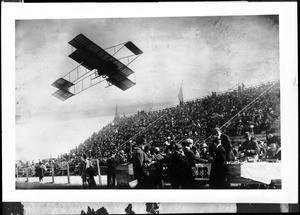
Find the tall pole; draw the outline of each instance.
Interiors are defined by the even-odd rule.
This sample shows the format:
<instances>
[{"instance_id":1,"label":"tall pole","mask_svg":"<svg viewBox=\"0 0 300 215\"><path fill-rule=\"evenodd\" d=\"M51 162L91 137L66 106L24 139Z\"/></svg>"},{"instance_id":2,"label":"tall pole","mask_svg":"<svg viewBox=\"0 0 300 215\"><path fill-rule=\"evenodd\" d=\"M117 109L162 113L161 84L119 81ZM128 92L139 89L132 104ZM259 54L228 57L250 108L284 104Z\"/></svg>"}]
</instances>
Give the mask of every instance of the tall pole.
<instances>
[{"instance_id":1,"label":"tall pole","mask_svg":"<svg viewBox=\"0 0 300 215\"><path fill-rule=\"evenodd\" d=\"M16 172L17 182L18 180L18 168L16 166Z\"/></svg>"},{"instance_id":2,"label":"tall pole","mask_svg":"<svg viewBox=\"0 0 300 215\"><path fill-rule=\"evenodd\" d=\"M26 182L28 182L29 181L28 176L28 166L26 169Z\"/></svg>"},{"instance_id":3,"label":"tall pole","mask_svg":"<svg viewBox=\"0 0 300 215\"><path fill-rule=\"evenodd\" d=\"M99 180L99 185L102 185L101 176L100 168L99 159L96 159L97 163L98 176Z\"/></svg>"},{"instance_id":4,"label":"tall pole","mask_svg":"<svg viewBox=\"0 0 300 215\"><path fill-rule=\"evenodd\" d=\"M52 179L52 183L56 182L54 180L54 168L53 161L51 165Z\"/></svg>"},{"instance_id":5,"label":"tall pole","mask_svg":"<svg viewBox=\"0 0 300 215\"><path fill-rule=\"evenodd\" d=\"M69 166L69 162L67 162L67 174L68 184L70 184L70 177Z\"/></svg>"}]
</instances>

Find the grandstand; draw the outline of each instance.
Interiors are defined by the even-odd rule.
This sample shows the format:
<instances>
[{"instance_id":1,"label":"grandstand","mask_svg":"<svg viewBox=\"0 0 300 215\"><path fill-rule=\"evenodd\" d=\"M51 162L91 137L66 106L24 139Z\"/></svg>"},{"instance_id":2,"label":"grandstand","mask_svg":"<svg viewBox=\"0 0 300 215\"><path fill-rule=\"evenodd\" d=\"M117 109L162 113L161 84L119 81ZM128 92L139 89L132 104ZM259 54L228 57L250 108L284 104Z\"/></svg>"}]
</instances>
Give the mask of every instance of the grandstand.
<instances>
[{"instance_id":1,"label":"grandstand","mask_svg":"<svg viewBox=\"0 0 300 215\"><path fill-rule=\"evenodd\" d=\"M46 167L45 176L52 176L52 182L54 182L54 176L68 176L68 183L70 183L70 176L75 176L80 175L80 156L86 154L91 158L94 168L98 168L99 182L101 186L100 176L107 174L107 161L112 151L123 150L129 166L131 162L132 146L137 136L141 134L145 136L148 144L152 146L156 146L160 147L162 152L167 154L166 145L173 143L178 143L187 138L192 138L195 142L196 147L199 149L202 143L207 142L209 146L209 139L212 133L213 129L217 126L221 128L223 132L229 135L233 141L232 144L236 151L240 143L244 141L244 132L249 131L255 134L256 140L266 140L266 134L270 133L280 136L280 85L279 81L273 81L246 87L242 84L223 92L214 92L207 96L186 101L182 104L176 106L150 111L141 110L132 115L115 116L114 120L97 132L95 132L83 142L69 152L52 158L42 160ZM25 163L20 161L16 163L16 178L21 177L34 177L36 176L36 167L38 163L28 161Z\"/></svg>"},{"instance_id":2,"label":"grandstand","mask_svg":"<svg viewBox=\"0 0 300 215\"><path fill-rule=\"evenodd\" d=\"M185 138L190 137L200 143L210 136L213 128L217 126L222 127L223 132L227 133L230 137L234 137L242 135L247 131L251 131L250 125L253 125L253 134L264 134L270 132L278 132L280 127L280 84L278 80L272 82L260 83L256 85L246 87L242 84L233 89L223 92L213 93L204 97L184 102L184 104L153 111L140 111L134 115L126 116L118 116L110 123L105 126L99 131L94 133L76 148L70 150L70 155L78 156L85 153L90 155L95 158L106 157L109 151L119 149L123 149L126 153L130 152L130 142L138 134L143 134L150 145L162 147L166 141L178 142Z\"/></svg>"}]
</instances>

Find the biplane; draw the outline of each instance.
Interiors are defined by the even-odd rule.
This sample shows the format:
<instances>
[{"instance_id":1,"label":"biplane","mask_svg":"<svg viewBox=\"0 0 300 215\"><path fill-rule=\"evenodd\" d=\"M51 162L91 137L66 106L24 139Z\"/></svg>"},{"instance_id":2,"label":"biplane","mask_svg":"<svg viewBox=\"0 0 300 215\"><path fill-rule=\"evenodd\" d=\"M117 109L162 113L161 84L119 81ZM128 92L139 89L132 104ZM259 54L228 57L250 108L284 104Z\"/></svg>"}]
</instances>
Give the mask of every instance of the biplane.
<instances>
[{"instance_id":1,"label":"biplane","mask_svg":"<svg viewBox=\"0 0 300 215\"><path fill-rule=\"evenodd\" d=\"M106 81L109 86L106 87L115 86L124 91L130 88L136 84L136 81L129 80L129 76L135 73L127 66L131 63L143 53L134 43L130 41L113 46L104 49L94 43L82 34L79 34L68 43L76 49L68 56L80 65L77 66L64 76L56 80L53 84L51 85L59 89L51 95L63 101L99 83ZM116 54L125 47L131 53L116 59ZM82 72L77 68L82 67L86 70ZM113 49L113 54L108 53L109 49ZM126 63L121 62L125 59L127 59Z\"/></svg>"}]
</instances>

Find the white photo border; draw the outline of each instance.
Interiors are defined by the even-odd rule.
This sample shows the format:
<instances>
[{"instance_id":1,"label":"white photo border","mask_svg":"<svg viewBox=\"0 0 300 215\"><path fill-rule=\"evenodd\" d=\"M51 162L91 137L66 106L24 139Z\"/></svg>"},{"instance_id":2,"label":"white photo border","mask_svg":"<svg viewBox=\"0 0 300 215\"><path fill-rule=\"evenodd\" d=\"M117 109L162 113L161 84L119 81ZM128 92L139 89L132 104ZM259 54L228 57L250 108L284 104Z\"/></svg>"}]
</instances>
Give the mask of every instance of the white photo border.
<instances>
[{"instance_id":1,"label":"white photo border","mask_svg":"<svg viewBox=\"0 0 300 215\"><path fill-rule=\"evenodd\" d=\"M2 179L3 201L50 202L168 202L234 203L298 203L298 198L298 87L297 32L297 2L257 3L238 2L204 3L195 2L189 3L179 3L102 3L42 4L22 4L2 3L2 99L3 103L2 110ZM279 15L280 53L281 113L282 167L282 189L278 190L150 190L16 190L14 174L15 150L15 20L34 19L63 19L144 17L215 16L233 16L236 15Z\"/></svg>"}]
</instances>

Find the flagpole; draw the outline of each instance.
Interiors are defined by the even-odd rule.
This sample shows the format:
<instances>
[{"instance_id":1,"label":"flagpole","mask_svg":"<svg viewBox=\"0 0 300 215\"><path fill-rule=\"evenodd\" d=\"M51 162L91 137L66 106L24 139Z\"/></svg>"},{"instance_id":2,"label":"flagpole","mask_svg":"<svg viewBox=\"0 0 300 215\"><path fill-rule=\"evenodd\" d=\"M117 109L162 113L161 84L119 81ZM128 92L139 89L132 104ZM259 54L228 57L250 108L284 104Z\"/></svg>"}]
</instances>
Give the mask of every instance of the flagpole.
<instances>
[{"instance_id":1,"label":"flagpole","mask_svg":"<svg viewBox=\"0 0 300 215\"><path fill-rule=\"evenodd\" d=\"M183 83L183 79L181 85L180 90L178 96L178 98L180 102L180 103L178 104L183 105L184 101L183 100L183 88L182 90Z\"/></svg>"}]
</instances>

